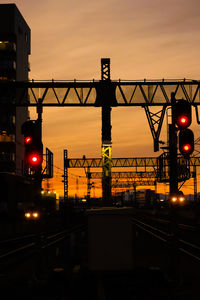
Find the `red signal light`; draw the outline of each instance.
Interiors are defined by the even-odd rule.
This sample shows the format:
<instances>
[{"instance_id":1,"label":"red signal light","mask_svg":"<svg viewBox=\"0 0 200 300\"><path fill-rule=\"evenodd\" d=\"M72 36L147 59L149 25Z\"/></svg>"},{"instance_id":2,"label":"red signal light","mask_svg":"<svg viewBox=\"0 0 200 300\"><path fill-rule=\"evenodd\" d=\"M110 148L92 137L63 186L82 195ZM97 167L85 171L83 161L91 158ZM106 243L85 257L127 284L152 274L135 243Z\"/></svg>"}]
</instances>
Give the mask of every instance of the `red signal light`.
<instances>
[{"instance_id":1,"label":"red signal light","mask_svg":"<svg viewBox=\"0 0 200 300\"><path fill-rule=\"evenodd\" d=\"M28 159L29 164L34 167L40 166L42 164L42 160L43 160L42 156L37 153L34 153L30 154L30 155Z\"/></svg>"},{"instance_id":2,"label":"red signal light","mask_svg":"<svg viewBox=\"0 0 200 300\"><path fill-rule=\"evenodd\" d=\"M25 140L24 140L26 144L30 144L32 142L32 138L29 136L25 137Z\"/></svg>"},{"instance_id":3,"label":"red signal light","mask_svg":"<svg viewBox=\"0 0 200 300\"><path fill-rule=\"evenodd\" d=\"M191 145L190 144L186 144L183 146L183 150L186 152L190 151L191 149Z\"/></svg>"},{"instance_id":4,"label":"red signal light","mask_svg":"<svg viewBox=\"0 0 200 300\"><path fill-rule=\"evenodd\" d=\"M189 119L187 116L180 116L180 117L177 121L177 125L181 127L182 128L188 127L189 125L190 120Z\"/></svg>"}]
</instances>

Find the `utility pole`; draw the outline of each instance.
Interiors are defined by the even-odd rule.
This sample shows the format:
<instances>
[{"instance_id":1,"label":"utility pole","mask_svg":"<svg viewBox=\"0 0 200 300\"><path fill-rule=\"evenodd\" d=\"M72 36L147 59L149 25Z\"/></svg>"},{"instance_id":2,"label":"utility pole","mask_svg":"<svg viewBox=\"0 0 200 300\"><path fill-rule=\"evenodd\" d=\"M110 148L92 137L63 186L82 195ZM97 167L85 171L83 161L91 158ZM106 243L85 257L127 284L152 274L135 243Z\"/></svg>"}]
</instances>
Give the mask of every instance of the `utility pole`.
<instances>
[{"instance_id":1,"label":"utility pole","mask_svg":"<svg viewBox=\"0 0 200 300\"><path fill-rule=\"evenodd\" d=\"M87 177L87 205L90 209L91 203L91 175L90 168L88 168L86 173Z\"/></svg>"}]
</instances>

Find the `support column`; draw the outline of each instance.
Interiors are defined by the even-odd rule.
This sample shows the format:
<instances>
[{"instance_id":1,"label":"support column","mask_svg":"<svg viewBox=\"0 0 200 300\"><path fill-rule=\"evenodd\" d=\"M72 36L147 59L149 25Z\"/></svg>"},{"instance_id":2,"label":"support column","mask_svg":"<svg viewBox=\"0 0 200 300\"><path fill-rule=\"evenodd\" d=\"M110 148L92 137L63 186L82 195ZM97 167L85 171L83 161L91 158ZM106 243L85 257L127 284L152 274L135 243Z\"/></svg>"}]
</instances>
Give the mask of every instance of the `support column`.
<instances>
[{"instance_id":1,"label":"support column","mask_svg":"<svg viewBox=\"0 0 200 300\"><path fill-rule=\"evenodd\" d=\"M177 133L175 123L175 102L176 102L174 93L171 94L172 114L172 122L173 123L169 124L169 163L170 187L170 195L178 192L178 180L177 161Z\"/></svg>"},{"instance_id":2,"label":"support column","mask_svg":"<svg viewBox=\"0 0 200 300\"><path fill-rule=\"evenodd\" d=\"M175 123L175 105L176 101L175 97L175 93L171 93L172 115L172 121L169 125L169 161L170 191L170 199L172 194L177 194L178 190L178 175L177 152L177 131ZM170 248L170 269L171 273L170 275L172 280L177 283L180 279L180 259L178 246L178 214L177 207L170 203L170 223L171 231L169 236L169 240L168 240Z\"/></svg>"},{"instance_id":3,"label":"support column","mask_svg":"<svg viewBox=\"0 0 200 300\"><path fill-rule=\"evenodd\" d=\"M42 99L39 98L38 100L37 111L37 116L38 116L36 121L36 125L37 133L38 140L42 142L42 116L43 110L42 103ZM42 166L37 170L35 172L35 182L36 200L36 204L38 200L39 203L41 199L42 179Z\"/></svg>"},{"instance_id":4,"label":"support column","mask_svg":"<svg viewBox=\"0 0 200 300\"><path fill-rule=\"evenodd\" d=\"M112 205L111 192L111 174L112 154L111 130L112 127L111 124L111 107L109 102L107 103L106 99L102 99L102 154L102 189L103 205L108 206ZM105 59L101 59L101 80L107 82L111 81L110 80L110 59L108 58L103 58Z\"/></svg>"}]
</instances>

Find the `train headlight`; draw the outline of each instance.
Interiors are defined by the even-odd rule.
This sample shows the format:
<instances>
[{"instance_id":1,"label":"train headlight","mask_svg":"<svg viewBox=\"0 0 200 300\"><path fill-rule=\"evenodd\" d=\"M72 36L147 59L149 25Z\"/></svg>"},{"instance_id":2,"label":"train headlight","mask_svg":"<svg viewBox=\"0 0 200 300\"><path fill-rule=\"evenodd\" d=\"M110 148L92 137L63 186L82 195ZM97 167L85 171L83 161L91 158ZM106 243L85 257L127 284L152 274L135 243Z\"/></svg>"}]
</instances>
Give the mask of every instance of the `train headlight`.
<instances>
[{"instance_id":1,"label":"train headlight","mask_svg":"<svg viewBox=\"0 0 200 300\"><path fill-rule=\"evenodd\" d=\"M25 216L28 220L31 216L32 215L28 212L27 213L26 211Z\"/></svg>"},{"instance_id":2,"label":"train headlight","mask_svg":"<svg viewBox=\"0 0 200 300\"><path fill-rule=\"evenodd\" d=\"M172 200L173 203L176 203L177 201L177 197L173 196L171 200Z\"/></svg>"},{"instance_id":3,"label":"train headlight","mask_svg":"<svg viewBox=\"0 0 200 300\"><path fill-rule=\"evenodd\" d=\"M37 212L33 212L32 215L34 219L37 219L39 217L39 213Z\"/></svg>"}]
</instances>

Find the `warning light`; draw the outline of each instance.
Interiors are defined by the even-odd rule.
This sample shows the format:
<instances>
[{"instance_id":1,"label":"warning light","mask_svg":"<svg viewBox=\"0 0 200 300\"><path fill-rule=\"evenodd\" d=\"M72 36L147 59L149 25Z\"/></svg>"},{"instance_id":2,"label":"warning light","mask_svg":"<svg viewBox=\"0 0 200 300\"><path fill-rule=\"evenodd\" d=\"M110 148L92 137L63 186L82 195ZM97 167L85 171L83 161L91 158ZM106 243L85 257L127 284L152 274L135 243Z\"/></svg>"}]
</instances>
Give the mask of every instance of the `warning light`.
<instances>
[{"instance_id":1,"label":"warning light","mask_svg":"<svg viewBox=\"0 0 200 300\"><path fill-rule=\"evenodd\" d=\"M184 128L189 126L190 122L189 118L185 116L181 116L177 121L177 123L180 127L184 127Z\"/></svg>"},{"instance_id":2,"label":"warning light","mask_svg":"<svg viewBox=\"0 0 200 300\"><path fill-rule=\"evenodd\" d=\"M41 155L37 154L33 153L35 154L30 154L29 159L28 157L28 161L31 167L36 167L41 165L42 161L42 159L43 159Z\"/></svg>"},{"instance_id":3,"label":"warning light","mask_svg":"<svg viewBox=\"0 0 200 300\"><path fill-rule=\"evenodd\" d=\"M179 134L179 150L182 155L187 158L188 157L193 153L194 149L194 136L193 132L190 129L186 128L188 129L181 130Z\"/></svg>"},{"instance_id":4,"label":"warning light","mask_svg":"<svg viewBox=\"0 0 200 300\"><path fill-rule=\"evenodd\" d=\"M25 140L24 140L26 144L30 144L32 142L32 138L28 136L29 137L25 137Z\"/></svg>"},{"instance_id":5,"label":"warning light","mask_svg":"<svg viewBox=\"0 0 200 300\"><path fill-rule=\"evenodd\" d=\"M32 162L37 163L38 159L38 157L37 156L33 156L32 158Z\"/></svg>"},{"instance_id":6,"label":"warning light","mask_svg":"<svg viewBox=\"0 0 200 300\"><path fill-rule=\"evenodd\" d=\"M191 147L191 145L187 144L183 146L183 148L185 152L190 151Z\"/></svg>"}]
</instances>

